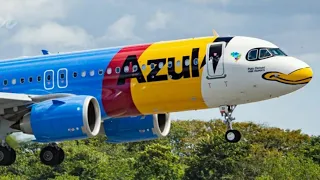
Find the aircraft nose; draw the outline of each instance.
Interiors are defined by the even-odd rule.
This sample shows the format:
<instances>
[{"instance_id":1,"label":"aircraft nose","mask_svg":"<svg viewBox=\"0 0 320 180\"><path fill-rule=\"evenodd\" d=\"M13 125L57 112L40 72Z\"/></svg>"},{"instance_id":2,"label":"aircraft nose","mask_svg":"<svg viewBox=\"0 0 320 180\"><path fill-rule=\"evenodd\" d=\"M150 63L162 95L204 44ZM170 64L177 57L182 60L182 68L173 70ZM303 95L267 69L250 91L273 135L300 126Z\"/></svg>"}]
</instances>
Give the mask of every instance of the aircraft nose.
<instances>
[{"instance_id":1,"label":"aircraft nose","mask_svg":"<svg viewBox=\"0 0 320 180\"><path fill-rule=\"evenodd\" d=\"M289 61L286 61L286 66L282 66L282 67L287 73L277 71L273 71L264 73L263 77L265 80L274 81L289 85L305 85L311 81L313 74L313 72L310 66L303 61L299 60L295 58L288 58L288 60L290 60L290 65L287 64ZM297 87L301 88L301 86L294 86Z\"/></svg>"},{"instance_id":2,"label":"aircraft nose","mask_svg":"<svg viewBox=\"0 0 320 180\"><path fill-rule=\"evenodd\" d=\"M300 59L292 57L291 62L295 62L292 65L292 66L297 69L286 75L280 77L289 80L288 83L297 85L300 84L304 85L309 83L311 80L313 76L313 71L311 67L304 61Z\"/></svg>"},{"instance_id":3,"label":"aircraft nose","mask_svg":"<svg viewBox=\"0 0 320 180\"><path fill-rule=\"evenodd\" d=\"M313 72L311 68L312 67L307 67L299 69L292 73L292 78L300 81L306 81L304 82L309 83L311 80L313 76Z\"/></svg>"}]
</instances>

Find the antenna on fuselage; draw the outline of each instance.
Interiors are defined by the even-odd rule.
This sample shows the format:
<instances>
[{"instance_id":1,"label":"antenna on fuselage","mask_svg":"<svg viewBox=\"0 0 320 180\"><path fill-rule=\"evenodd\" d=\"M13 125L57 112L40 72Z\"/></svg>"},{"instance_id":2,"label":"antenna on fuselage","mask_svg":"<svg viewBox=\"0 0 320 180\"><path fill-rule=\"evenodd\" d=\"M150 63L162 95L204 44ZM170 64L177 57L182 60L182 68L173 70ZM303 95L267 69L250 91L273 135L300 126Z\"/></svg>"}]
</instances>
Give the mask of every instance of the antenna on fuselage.
<instances>
[{"instance_id":1,"label":"antenna on fuselage","mask_svg":"<svg viewBox=\"0 0 320 180\"><path fill-rule=\"evenodd\" d=\"M47 50L43 49L44 50L41 50L43 55L49 55L51 53Z\"/></svg>"},{"instance_id":2,"label":"antenna on fuselage","mask_svg":"<svg viewBox=\"0 0 320 180\"><path fill-rule=\"evenodd\" d=\"M219 37L219 35L213 28L212 32L213 30L213 35L217 37Z\"/></svg>"}]
</instances>

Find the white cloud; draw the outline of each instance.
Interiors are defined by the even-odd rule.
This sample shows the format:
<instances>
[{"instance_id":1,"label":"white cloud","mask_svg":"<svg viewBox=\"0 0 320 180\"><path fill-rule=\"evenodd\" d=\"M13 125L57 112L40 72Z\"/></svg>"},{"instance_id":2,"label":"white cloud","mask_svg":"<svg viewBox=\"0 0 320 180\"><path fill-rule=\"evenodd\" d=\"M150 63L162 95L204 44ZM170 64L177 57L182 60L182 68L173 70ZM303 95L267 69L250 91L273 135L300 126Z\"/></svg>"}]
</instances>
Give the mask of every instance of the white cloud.
<instances>
[{"instance_id":1,"label":"white cloud","mask_svg":"<svg viewBox=\"0 0 320 180\"><path fill-rule=\"evenodd\" d=\"M66 15L66 7L62 0L57 0L53 1L49 0L35 0L29 1L13 0L7 1L9 0L0 0L0 19L9 20L9 19L13 19L17 21L18 23L27 24L39 24L39 21L46 20L61 18L64 18Z\"/></svg>"},{"instance_id":2,"label":"white cloud","mask_svg":"<svg viewBox=\"0 0 320 180\"><path fill-rule=\"evenodd\" d=\"M166 27L168 23L172 17L172 15L168 13L165 13L159 10L160 11L157 11L155 15L146 25L146 26L148 30L153 30L162 29L166 28Z\"/></svg>"},{"instance_id":3,"label":"white cloud","mask_svg":"<svg viewBox=\"0 0 320 180\"><path fill-rule=\"evenodd\" d=\"M110 40L114 41L129 40L140 40L142 39L135 35L134 30L136 24L136 20L135 16L131 15L124 15L119 19L108 27L106 34L99 40L102 41L106 41Z\"/></svg>"},{"instance_id":4,"label":"white cloud","mask_svg":"<svg viewBox=\"0 0 320 180\"><path fill-rule=\"evenodd\" d=\"M45 46L49 46L72 47L87 47L91 45L93 38L87 32L82 29L78 27L70 26L63 26L54 22L48 22L39 27L29 27L23 28L13 36L11 42L29 46L38 46L36 45Z\"/></svg>"}]
</instances>

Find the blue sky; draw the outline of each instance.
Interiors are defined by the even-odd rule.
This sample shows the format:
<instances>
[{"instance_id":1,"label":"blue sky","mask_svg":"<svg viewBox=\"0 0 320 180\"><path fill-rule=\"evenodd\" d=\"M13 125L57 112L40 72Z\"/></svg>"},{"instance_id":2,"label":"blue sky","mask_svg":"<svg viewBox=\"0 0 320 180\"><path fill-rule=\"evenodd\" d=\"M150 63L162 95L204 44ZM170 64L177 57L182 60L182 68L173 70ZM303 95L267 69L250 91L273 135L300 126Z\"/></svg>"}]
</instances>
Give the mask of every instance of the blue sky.
<instances>
[{"instance_id":1,"label":"blue sky","mask_svg":"<svg viewBox=\"0 0 320 180\"><path fill-rule=\"evenodd\" d=\"M303 1L249 0L236 1L226 0L177 0L173 1L165 0L160 1L150 0L96 0L92 1L76 0L35 0L29 1L9 0L0 0L0 59L21 56L39 55L41 49L46 48L53 52L64 52L68 51L130 44L211 35L214 28L221 35L237 35L257 37L271 41L281 47L287 54L296 56L309 64L314 72L313 80L305 87L291 94L275 99L251 104L239 105L234 113L238 121L252 121L286 129L301 129L304 133L320 135L320 119L317 113L320 109L317 103L320 99L317 91L320 87L320 63L318 59L320 55L318 43L320 39L320 1L312 0ZM209 110L175 113L171 116L175 119L200 119L207 120L220 117L218 108ZM2 25L3 21L14 20L17 24L9 29Z\"/></svg>"}]
</instances>

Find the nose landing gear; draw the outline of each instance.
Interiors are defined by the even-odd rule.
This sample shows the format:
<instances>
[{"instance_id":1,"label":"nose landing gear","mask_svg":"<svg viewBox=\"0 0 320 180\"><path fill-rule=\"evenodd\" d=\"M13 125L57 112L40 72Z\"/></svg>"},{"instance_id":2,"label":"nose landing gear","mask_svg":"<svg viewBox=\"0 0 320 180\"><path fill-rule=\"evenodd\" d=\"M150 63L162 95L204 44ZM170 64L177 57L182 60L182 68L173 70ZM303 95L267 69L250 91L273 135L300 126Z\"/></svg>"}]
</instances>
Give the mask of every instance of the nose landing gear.
<instances>
[{"instance_id":1,"label":"nose landing gear","mask_svg":"<svg viewBox=\"0 0 320 180\"><path fill-rule=\"evenodd\" d=\"M225 138L227 142L234 143L239 142L241 138L241 133L237 130L232 129L232 121L236 119L235 118L231 116L233 112L236 107L236 105L224 105L226 106L221 106L219 107L221 115L222 116L225 118L224 122L227 126L227 130L225 134Z\"/></svg>"}]
</instances>

